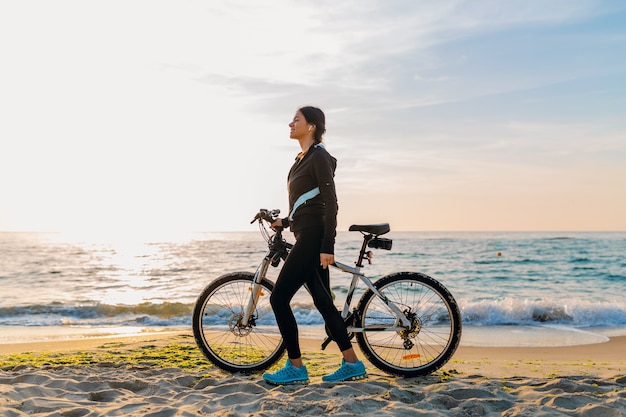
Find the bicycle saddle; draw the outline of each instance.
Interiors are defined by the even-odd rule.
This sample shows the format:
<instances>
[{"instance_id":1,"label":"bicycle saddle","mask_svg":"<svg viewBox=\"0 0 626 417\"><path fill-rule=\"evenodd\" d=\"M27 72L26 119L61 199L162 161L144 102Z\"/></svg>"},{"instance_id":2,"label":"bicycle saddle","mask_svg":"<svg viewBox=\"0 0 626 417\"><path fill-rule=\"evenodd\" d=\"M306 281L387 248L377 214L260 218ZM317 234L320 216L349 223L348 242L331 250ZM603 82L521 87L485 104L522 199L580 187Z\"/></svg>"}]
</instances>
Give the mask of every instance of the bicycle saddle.
<instances>
[{"instance_id":1,"label":"bicycle saddle","mask_svg":"<svg viewBox=\"0 0 626 417\"><path fill-rule=\"evenodd\" d=\"M382 235L390 231L390 227L388 223L382 223L384 224L361 225L352 225L349 227L349 231L358 231L372 234L378 236Z\"/></svg>"}]
</instances>

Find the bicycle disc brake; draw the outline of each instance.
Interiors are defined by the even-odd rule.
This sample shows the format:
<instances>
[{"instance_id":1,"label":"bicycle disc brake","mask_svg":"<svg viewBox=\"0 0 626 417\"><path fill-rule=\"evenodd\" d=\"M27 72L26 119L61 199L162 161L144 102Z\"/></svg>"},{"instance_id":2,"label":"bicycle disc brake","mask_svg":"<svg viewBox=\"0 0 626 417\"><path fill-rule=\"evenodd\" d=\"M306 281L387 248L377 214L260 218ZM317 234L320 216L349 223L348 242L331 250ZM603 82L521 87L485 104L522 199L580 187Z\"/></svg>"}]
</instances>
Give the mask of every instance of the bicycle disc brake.
<instances>
[{"instance_id":1,"label":"bicycle disc brake","mask_svg":"<svg viewBox=\"0 0 626 417\"><path fill-rule=\"evenodd\" d=\"M410 322L411 324L410 328L402 330L397 332L400 337L404 340L403 346L406 350L410 350L414 346L414 342L410 339L416 337L419 333L421 331L422 323L419 317L413 312L409 310L405 310L403 313Z\"/></svg>"},{"instance_id":2,"label":"bicycle disc brake","mask_svg":"<svg viewBox=\"0 0 626 417\"><path fill-rule=\"evenodd\" d=\"M242 326L241 321L243 317L243 313L234 313L229 320L229 328L232 333L237 336L241 337L246 336L252 332L252 326L254 325L255 319L254 317L251 317L247 326Z\"/></svg>"}]
</instances>

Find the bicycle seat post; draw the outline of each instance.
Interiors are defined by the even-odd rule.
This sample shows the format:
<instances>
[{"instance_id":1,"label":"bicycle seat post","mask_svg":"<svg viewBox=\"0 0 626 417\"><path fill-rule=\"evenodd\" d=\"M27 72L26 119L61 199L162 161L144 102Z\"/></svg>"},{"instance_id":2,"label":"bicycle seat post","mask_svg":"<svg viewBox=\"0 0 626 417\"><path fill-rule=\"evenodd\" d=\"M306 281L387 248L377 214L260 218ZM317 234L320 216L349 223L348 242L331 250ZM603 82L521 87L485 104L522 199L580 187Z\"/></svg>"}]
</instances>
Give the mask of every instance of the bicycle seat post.
<instances>
[{"instance_id":1,"label":"bicycle seat post","mask_svg":"<svg viewBox=\"0 0 626 417\"><path fill-rule=\"evenodd\" d=\"M358 260L356 264L357 267L361 268L365 265L363 265L363 260L366 259L369 261L368 251L367 250L366 251L368 242L373 238L373 235L369 234L363 234L363 242L360 251Z\"/></svg>"},{"instance_id":2,"label":"bicycle seat post","mask_svg":"<svg viewBox=\"0 0 626 417\"><path fill-rule=\"evenodd\" d=\"M352 225L349 227L349 231L359 231L363 236L363 243L360 251L358 260L356 264L357 267L362 268L363 266L363 260L367 258L369 262L369 257L366 250L369 242L373 239L377 239L381 235L388 233L390 231L390 227L388 223L379 223L381 224Z\"/></svg>"}]
</instances>

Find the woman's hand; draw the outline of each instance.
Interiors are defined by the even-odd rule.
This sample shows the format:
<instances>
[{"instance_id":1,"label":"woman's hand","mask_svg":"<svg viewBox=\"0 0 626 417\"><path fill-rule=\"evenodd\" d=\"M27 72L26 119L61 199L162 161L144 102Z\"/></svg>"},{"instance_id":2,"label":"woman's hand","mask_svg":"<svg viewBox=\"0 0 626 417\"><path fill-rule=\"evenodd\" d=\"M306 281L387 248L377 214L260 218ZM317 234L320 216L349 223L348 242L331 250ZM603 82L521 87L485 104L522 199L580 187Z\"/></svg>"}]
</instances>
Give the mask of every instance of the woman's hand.
<instances>
[{"instance_id":1,"label":"woman's hand","mask_svg":"<svg viewBox=\"0 0 626 417\"><path fill-rule=\"evenodd\" d=\"M282 219L277 219L269 226L273 229L275 229L277 227L283 227Z\"/></svg>"},{"instance_id":2,"label":"woman's hand","mask_svg":"<svg viewBox=\"0 0 626 417\"><path fill-rule=\"evenodd\" d=\"M320 256L320 262L321 266L325 269L330 265L334 264L334 254L321 253Z\"/></svg>"}]
</instances>

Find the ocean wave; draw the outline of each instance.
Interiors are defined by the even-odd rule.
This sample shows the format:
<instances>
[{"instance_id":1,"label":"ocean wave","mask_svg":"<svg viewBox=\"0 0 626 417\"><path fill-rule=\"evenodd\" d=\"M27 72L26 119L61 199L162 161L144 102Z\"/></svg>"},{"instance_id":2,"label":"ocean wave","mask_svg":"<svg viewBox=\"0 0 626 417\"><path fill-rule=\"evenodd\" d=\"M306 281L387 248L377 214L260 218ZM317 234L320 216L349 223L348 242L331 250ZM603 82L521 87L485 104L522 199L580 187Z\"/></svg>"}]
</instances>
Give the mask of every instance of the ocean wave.
<instances>
[{"instance_id":1,"label":"ocean wave","mask_svg":"<svg viewBox=\"0 0 626 417\"><path fill-rule=\"evenodd\" d=\"M47 326L70 325L93 326L191 326L191 317L194 303L165 302L163 303L144 303L133 305L88 304L70 305L59 303L4 308L0 308L0 325L27 326ZM472 301L459 300L463 323L468 325L485 326L551 324L563 324L576 327L609 327L626 325L626 306L622 303L573 301L507 299ZM292 303L292 308L297 321L301 326L318 326L324 324L323 318L311 302L300 301ZM205 317L205 323L218 326L227 324L232 315L232 311L216 305ZM257 323L261 325L277 325L271 315L261 311Z\"/></svg>"},{"instance_id":2,"label":"ocean wave","mask_svg":"<svg viewBox=\"0 0 626 417\"><path fill-rule=\"evenodd\" d=\"M76 305L70 305L62 303L55 303L40 305L31 305L0 308L0 325L36 326L53 325L96 325L109 326L113 325L120 326L128 325L165 326L186 324L193 309L193 304L174 302L166 302L158 304L148 302L135 305L115 305L96 303L88 303Z\"/></svg>"},{"instance_id":3,"label":"ocean wave","mask_svg":"<svg viewBox=\"0 0 626 417\"><path fill-rule=\"evenodd\" d=\"M468 324L488 326L503 325L524 325L542 323L565 324L580 327L611 326L620 326L626 324L626 305L609 302L602 303L583 301L529 300L508 298L500 300L492 300L472 301L460 304L464 323Z\"/></svg>"}]
</instances>

